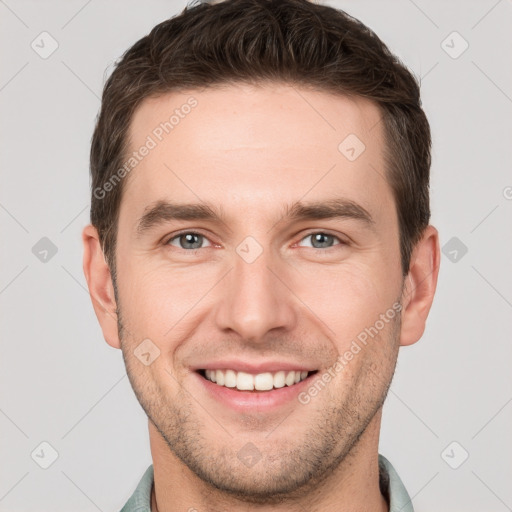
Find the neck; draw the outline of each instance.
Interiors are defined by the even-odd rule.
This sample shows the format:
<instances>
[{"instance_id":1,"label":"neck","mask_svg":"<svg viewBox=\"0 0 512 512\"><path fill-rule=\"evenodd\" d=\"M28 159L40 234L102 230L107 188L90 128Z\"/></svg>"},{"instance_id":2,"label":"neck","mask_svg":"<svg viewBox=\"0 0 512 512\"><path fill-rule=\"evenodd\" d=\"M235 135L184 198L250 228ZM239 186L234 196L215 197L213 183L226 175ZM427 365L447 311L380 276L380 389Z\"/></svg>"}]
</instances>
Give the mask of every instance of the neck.
<instances>
[{"instance_id":1,"label":"neck","mask_svg":"<svg viewBox=\"0 0 512 512\"><path fill-rule=\"evenodd\" d=\"M250 503L221 491L202 480L176 457L153 424L149 421L150 442L154 471L154 482L151 499L151 512L176 512L186 510L199 510L203 512L220 512L226 510L236 510L242 512L302 512L306 510L313 512L338 512L341 504L344 510L388 512L389 508L386 499L380 493L378 459L378 439L380 428L380 410L375 416L352 449L335 468L328 471L321 481L313 482L296 494L285 497L277 504L269 505Z\"/></svg>"}]
</instances>

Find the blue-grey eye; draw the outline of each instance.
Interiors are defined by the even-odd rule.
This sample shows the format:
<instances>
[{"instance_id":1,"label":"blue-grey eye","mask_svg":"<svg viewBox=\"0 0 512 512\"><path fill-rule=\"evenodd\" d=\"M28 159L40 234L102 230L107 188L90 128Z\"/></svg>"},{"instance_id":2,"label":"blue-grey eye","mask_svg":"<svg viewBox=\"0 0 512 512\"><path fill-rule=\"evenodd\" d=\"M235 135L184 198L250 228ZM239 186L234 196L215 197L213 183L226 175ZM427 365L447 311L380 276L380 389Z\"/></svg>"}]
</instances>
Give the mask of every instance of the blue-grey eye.
<instances>
[{"instance_id":1,"label":"blue-grey eye","mask_svg":"<svg viewBox=\"0 0 512 512\"><path fill-rule=\"evenodd\" d=\"M311 239L311 247L319 249L331 247L333 245L332 241L335 240L341 241L338 237L330 234L321 232L312 233L303 238L301 242L307 239Z\"/></svg>"},{"instance_id":2,"label":"blue-grey eye","mask_svg":"<svg viewBox=\"0 0 512 512\"><path fill-rule=\"evenodd\" d=\"M201 248L204 241L208 241L206 237L198 233L190 232L182 233L170 239L166 244L177 246L171 242L178 240L179 244L179 248L187 250L192 250Z\"/></svg>"}]
</instances>

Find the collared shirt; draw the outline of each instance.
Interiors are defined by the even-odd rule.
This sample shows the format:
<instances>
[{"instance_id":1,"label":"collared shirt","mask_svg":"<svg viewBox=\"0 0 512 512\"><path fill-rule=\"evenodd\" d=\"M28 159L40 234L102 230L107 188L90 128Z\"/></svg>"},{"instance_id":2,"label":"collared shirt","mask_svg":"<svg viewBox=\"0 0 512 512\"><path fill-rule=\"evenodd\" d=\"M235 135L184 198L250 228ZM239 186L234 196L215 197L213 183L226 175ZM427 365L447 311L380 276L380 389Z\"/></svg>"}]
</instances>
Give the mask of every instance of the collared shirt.
<instances>
[{"instance_id":1,"label":"collared shirt","mask_svg":"<svg viewBox=\"0 0 512 512\"><path fill-rule=\"evenodd\" d=\"M379 481L381 492L387 500L389 505L389 512L414 512L411 500L407 491L400 478L391 463L383 456L379 454ZM120 512L151 512L151 494L154 478L153 465L150 465L145 472L137 487L132 495Z\"/></svg>"}]
</instances>

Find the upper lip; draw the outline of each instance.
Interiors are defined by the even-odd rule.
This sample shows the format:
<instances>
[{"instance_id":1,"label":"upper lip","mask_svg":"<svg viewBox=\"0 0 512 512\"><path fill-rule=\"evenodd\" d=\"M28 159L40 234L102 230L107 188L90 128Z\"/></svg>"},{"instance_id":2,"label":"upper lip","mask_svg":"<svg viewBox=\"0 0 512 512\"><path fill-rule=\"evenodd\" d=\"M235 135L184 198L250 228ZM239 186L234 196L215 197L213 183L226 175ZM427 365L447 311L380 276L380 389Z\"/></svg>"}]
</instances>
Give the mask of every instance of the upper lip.
<instances>
[{"instance_id":1,"label":"upper lip","mask_svg":"<svg viewBox=\"0 0 512 512\"><path fill-rule=\"evenodd\" d=\"M197 365L192 368L196 371L203 370L231 369L235 371L248 373L256 375L261 373L282 371L307 371L309 372L317 370L309 365L302 364L289 361L277 361L279 360L254 362L230 359L226 359Z\"/></svg>"}]
</instances>

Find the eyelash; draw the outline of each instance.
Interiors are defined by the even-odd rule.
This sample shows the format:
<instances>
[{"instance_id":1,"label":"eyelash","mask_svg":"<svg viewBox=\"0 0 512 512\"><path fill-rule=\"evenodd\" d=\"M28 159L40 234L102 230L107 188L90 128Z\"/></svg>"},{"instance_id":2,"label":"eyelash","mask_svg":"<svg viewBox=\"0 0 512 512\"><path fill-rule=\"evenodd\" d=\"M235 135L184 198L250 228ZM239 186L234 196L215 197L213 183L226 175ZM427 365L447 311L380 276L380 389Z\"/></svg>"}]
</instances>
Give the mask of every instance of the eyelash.
<instances>
[{"instance_id":1,"label":"eyelash","mask_svg":"<svg viewBox=\"0 0 512 512\"><path fill-rule=\"evenodd\" d=\"M318 253L325 253L330 252L338 247L342 247L348 245L348 242L342 239L338 236L331 233L327 231L318 230L316 231L312 231L303 236L299 241L300 242L313 235L318 234L322 234L331 237L340 243L333 246L325 248L308 247ZM200 232L196 231L183 231L173 235L164 242L163 245L170 246L179 251L187 253L193 253L198 250L203 249L202 247L195 249L184 249L180 247L171 246L170 242L183 236L189 234L197 235L201 236L207 240L212 243L207 236Z\"/></svg>"}]
</instances>

